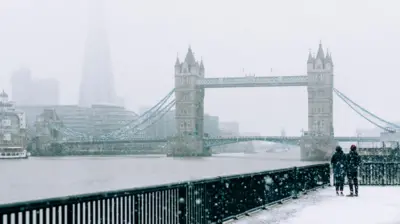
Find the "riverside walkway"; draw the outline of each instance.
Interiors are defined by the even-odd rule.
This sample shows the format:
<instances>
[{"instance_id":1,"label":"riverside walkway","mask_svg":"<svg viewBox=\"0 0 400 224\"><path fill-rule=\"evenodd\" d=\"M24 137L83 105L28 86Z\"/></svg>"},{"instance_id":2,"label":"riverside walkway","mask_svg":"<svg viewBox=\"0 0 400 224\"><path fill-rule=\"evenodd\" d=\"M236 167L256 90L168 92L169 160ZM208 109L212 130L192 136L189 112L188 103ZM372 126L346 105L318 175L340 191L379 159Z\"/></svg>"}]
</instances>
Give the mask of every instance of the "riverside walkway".
<instances>
[{"instance_id":1,"label":"riverside walkway","mask_svg":"<svg viewBox=\"0 0 400 224\"><path fill-rule=\"evenodd\" d=\"M330 173L330 165L326 163L246 174L242 174L162 185L138 188L125 189L81 195L77 195L0 205L0 224L45 224L49 223L70 224L105 223L109 224L130 223L152 224L156 223L187 224L226 223L253 224L301 224L322 223L326 224L335 223L391 224L400 223L400 176L400 162L363 162L359 170L360 188L360 196L352 198L336 196L333 187L328 187L332 181Z\"/></svg>"},{"instance_id":2,"label":"riverside walkway","mask_svg":"<svg viewBox=\"0 0 400 224\"><path fill-rule=\"evenodd\" d=\"M281 205L274 206L265 211L254 213L247 217L243 217L236 221L226 222L234 224L303 224L322 223L326 224L347 223L380 224L391 224L400 223L400 187L390 187L360 186L360 197L348 197L336 196L335 192L333 187L328 187L324 189L320 189L303 196L296 200L290 201ZM348 188L344 192L348 192Z\"/></svg>"}]
</instances>

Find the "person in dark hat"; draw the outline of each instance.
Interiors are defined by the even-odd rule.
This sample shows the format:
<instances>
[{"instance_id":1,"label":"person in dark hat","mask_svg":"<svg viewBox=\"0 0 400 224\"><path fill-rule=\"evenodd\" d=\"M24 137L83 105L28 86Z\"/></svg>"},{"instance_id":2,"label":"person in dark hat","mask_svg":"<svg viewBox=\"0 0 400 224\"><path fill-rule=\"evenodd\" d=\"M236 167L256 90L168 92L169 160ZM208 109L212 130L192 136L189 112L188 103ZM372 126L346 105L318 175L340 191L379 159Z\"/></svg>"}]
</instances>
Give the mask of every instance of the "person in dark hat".
<instances>
[{"instance_id":1,"label":"person in dark hat","mask_svg":"<svg viewBox=\"0 0 400 224\"><path fill-rule=\"evenodd\" d=\"M331 161L334 177L334 182L337 196L338 195L340 190L340 195L343 196L344 181L346 172L345 173L346 165L346 156L340 146L336 146L336 151L333 156L332 155Z\"/></svg>"},{"instance_id":2,"label":"person in dark hat","mask_svg":"<svg viewBox=\"0 0 400 224\"><path fill-rule=\"evenodd\" d=\"M350 150L346 157L347 157L347 174L349 185L350 190L350 194L348 196L352 197L353 196L358 196L358 169L361 163L361 159L359 155L356 150L358 149L355 145L351 145ZM353 189L353 185L354 187L354 192Z\"/></svg>"}]
</instances>

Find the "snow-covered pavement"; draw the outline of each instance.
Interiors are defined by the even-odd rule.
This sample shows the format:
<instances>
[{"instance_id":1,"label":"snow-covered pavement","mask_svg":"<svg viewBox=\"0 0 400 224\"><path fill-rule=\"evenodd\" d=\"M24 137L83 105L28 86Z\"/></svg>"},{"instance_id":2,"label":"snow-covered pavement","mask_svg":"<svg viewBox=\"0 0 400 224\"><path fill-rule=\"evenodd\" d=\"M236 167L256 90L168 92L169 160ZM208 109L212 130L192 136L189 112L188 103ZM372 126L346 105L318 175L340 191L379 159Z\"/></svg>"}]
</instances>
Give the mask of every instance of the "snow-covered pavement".
<instances>
[{"instance_id":1,"label":"snow-covered pavement","mask_svg":"<svg viewBox=\"0 0 400 224\"><path fill-rule=\"evenodd\" d=\"M380 187L360 186L359 197L346 197L336 196L333 186L331 187L312 192L296 200L286 202L282 205L270 208L269 210L256 213L249 217L245 217L233 223L238 224L321 224L353 223L372 224L396 224L400 223L400 187ZM346 194L348 191L348 186L345 190Z\"/></svg>"}]
</instances>

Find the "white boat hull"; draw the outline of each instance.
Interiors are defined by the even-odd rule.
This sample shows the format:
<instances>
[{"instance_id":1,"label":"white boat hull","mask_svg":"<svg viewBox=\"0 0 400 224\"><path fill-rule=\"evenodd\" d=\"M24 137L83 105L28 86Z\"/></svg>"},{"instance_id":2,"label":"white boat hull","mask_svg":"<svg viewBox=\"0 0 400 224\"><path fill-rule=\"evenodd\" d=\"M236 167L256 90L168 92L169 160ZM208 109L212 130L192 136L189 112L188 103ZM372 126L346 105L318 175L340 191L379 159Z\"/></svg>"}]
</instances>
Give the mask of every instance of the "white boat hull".
<instances>
[{"instance_id":1,"label":"white boat hull","mask_svg":"<svg viewBox=\"0 0 400 224\"><path fill-rule=\"evenodd\" d=\"M29 158L30 154L30 153L25 150L21 151L13 152L0 152L0 159L25 159Z\"/></svg>"}]
</instances>

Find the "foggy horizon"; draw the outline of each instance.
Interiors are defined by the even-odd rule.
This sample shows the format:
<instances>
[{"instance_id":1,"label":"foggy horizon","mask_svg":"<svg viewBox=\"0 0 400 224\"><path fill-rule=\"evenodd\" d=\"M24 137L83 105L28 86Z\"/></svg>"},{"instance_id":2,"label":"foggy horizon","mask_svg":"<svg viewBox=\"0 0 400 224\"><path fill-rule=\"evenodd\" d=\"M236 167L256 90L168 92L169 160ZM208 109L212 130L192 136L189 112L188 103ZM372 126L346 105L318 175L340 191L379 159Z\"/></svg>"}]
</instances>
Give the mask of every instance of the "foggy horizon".
<instances>
[{"instance_id":1,"label":"foggy horizon","mask_svg":"<svg viewBox=\"0 0 400 224\"><path fill-rule=\"evenodd\" d=\"M111 54L112 71L117 94L123 97L127 108L138 112L140 107L154 105L172 89L174 84L174 65L177 55L182 61L190 44L197 60L203 59L206 77L221 77L244 76L246 72L257 76L306 75L306 64L309 48L315 53L321 40L325 51L328 47L334 62L335 87L366 109L389 121L398 121L396 101L398 95L395 91L398 80L392 70L396 68L400 21L395 10L396 2L387 0L379 3L372 1L287 1L275 2L253 1L246 4L235 1L203 1L194 7L189 3L181 1L168 1L133 2L104 0L104 18ZM89 11L86 4L90 1L66 0L49 1L41 0L15 0L3 3L0 12L0 82L5 83L1 87L11 94L10 80L12 72L23 66L29 68L34 78L56 78L60 84L60 104L77 104L78 100L84 54L84 46L89 30L88 21ZM258 132L263 135L279 135L284 128L287 135L300 135L300 129L307 129L307 89L303 87L276 88L250 88L206 89L205 112L209 114L219 116L221 121L238 121L241 132ZM373 126L359 116L335 96L334 103L334 119L335 135L354 135L357 128L372 128Z\"/></svg>"}]
</instances>

